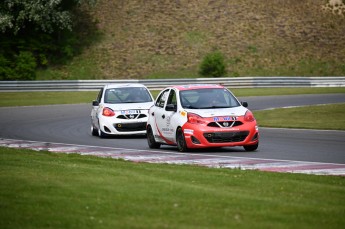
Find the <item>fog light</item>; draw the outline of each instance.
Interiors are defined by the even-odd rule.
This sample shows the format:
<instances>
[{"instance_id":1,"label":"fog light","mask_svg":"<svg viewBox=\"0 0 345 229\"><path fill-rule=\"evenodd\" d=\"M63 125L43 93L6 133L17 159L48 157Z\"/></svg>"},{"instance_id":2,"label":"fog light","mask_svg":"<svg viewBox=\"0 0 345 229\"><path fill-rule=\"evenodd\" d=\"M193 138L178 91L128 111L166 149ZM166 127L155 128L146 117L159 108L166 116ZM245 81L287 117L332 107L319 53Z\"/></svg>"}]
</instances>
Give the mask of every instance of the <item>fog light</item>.
<instances>
[{"instance_id":1,"label":"fog light","mask_svg":"<svg viewBox=\"0 0 345 229\"><path fill-rule=\"evenodd\" d=\"M200 141L196 138L193 136L191 136L191 139L194 144L200 144Z\"/></svg>"},{"instance_id":2,"label":"fog light","mask_svg":"<svg viewBox=\"0 0 345 229\"><path fill-rule=\"evenodd\" d=\"M258 140L258 133L256 133L252 139L251 141L255 141Z\"/></svg>"},{"instance_id":3,"label":"fog light","mask_svg":"<svg viewBox=\"0 0 345 229\"><path fill-rule=\"evenodd\" d=\"M104 127L104 131L110 133L112 132L108 129L110 128L107 128L105 125Z\"/></svg>"}]
</instances>

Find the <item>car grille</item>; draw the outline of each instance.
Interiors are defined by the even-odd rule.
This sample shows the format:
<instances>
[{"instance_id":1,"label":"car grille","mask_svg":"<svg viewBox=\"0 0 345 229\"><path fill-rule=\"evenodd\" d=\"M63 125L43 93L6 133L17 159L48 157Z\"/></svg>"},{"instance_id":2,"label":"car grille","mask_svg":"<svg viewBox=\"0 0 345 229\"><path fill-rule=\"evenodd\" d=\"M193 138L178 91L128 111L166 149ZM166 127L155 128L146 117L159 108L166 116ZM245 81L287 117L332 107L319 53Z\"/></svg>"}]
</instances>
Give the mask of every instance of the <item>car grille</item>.
<instances>
[{"instance_id":1,"label":"car grille","mask_svg":"<svg viewBox=\"0 0 345 229\"><path fill-rule=\"evenodd\" d=\"M125 132L138 131L142 131L146 130L146 122L141 122L143 123L130 123L118 124L114 124L115 129L120 132Z\"/></svg>"},{"instance_id":2,"label":"car grille","mask_svg":"<svg viewBox=\"0 0 345 229\"><path fill-rule=\"evenodd\" d=\"M139 119L147 117L147 115L145 114L128 114L124 115L120 115L116 117L119 119Z\"/></svg>"},{"instance_id":3,"label":"car grille","mask_svg":"<svg viewBox=\"0 0 345 229\"><path fill-rule=\"evenodd\" d=\"M213 127L220 127L218 128L225 127L234 127L242 125L243 123L239 121L225 121L223 122L211 122L206 126Z\"/></svg>"},{"instance_id":4,"label":"car grille","mask_svg":"<svg viewBox=\"0 0 345 229\"><path fill-rule=\"evenodd\" d=\"M235 132L227 132L205 133L203 134L207 141L211 143L218 143L235 142L239 142L244 141L249 134L249 131L239 131Z\"/></svg>"}]
</instances>

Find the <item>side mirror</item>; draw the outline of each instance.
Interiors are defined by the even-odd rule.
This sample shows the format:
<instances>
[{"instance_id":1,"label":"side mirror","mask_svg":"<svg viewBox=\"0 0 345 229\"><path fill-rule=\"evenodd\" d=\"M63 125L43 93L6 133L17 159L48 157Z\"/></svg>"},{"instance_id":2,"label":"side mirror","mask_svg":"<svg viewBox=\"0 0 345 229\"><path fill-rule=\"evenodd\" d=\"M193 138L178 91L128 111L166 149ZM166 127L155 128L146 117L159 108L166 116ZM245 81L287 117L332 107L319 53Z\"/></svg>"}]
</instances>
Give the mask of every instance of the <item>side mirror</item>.
<instances>
[{"instance_id":1,"label":"side mirror","mask_svg":"<svg viewBox=\"0 0 345 229\"><path fill-rule=\"evenodd\" d=\"M244 107L248 107L248 103L244 101L245 102L241 102L242 106Z\"/></svg>"},{"instance_id":2,"label":"side mirror","mask_svg":"<svg viewBox=\"0 0 345 229\"><path fill-rule=\"evenodd\" d=\"M165 110L168 111L172 111L176 112L177 110L177 106L173 104L167 104Z\"/></svg>"},{"instance_id":3,"label":"side mirror","mask_svg":"<svg viewBox=\"0 0 345 229\"><path fill-rule=\"evenodd\" d=\"M92 106L99 106L99 102L95 100L92 102Z\"/></svg>"}]
</instances>

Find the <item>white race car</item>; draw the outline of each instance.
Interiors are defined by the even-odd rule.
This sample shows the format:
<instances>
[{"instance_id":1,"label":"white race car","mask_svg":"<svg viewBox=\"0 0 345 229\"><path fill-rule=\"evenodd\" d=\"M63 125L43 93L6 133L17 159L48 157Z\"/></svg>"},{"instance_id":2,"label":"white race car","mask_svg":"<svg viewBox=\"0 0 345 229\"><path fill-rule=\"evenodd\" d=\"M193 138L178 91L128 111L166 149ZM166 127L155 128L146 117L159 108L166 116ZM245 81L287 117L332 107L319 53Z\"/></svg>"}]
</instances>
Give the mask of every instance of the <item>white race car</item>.
<instances>
[{"instance_id":1,"label":"white race car","mask_svg":"<svg viewBox=\"0 0 345 229\"><path fill-rule=\"evenodd\" d=\"M148 110L153 104L153 98L149 90L143 84L111 84L103 87L100 91L96 100L92 102L91 121L91 133L95 136L104 137L114 135L123 135L146 134L146 125L148 118Z\"/></svg>"},{"instance_id":2,"label":"white race car","mask_svg":"<svg viewBox=\"0 0 345 229\"><path fill-rule=\"evenodd\" d=\"M186 151L190 148L224 147L243 146L246 151L253 151L257 149L259 144L259 133L256 121L251 111L246 108L247 102L240 103L231 92L222 86L218 85L206 85L186 85L169 87L160 92L154 104L149 111L149 118L147 124L147 137L149 148L159 148L161 144L176 145L179 151Z\"/></svg>"}]
</instances>

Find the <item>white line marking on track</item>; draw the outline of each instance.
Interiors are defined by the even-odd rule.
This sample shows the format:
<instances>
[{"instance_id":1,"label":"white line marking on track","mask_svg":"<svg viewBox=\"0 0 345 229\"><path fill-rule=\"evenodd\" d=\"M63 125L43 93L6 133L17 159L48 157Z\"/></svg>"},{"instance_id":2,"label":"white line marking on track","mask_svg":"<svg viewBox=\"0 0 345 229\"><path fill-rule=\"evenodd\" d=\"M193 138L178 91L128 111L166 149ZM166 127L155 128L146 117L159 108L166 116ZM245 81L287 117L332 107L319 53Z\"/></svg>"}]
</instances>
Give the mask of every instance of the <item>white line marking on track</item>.
<instances>
[{"instance_id":1,"label":"white line marking on track","mask_svg":"<svg viewBox=\"0 0 345 229\"><path fill-rule=\"evenodd\" d=\"M156 150L144 150L117 148L94 146L78 145L58 143L42 142L24 140L8 139L0 139L0 146L4 147L28 149L39 151L47 151L57 153L74 153L82 155L89 155L101 157L107 157L117 159L122 159L135 162L162 163L171 164L188 164L204 166L212 168L227 168L232 169L255 170L274 172L297 173L320 175L332 175L345 176L345 164L311 162L284 160L254 158L226 156L213 155L209 154L200 154L184 153L168 152Z\"/></svg>"}]
</instances>

